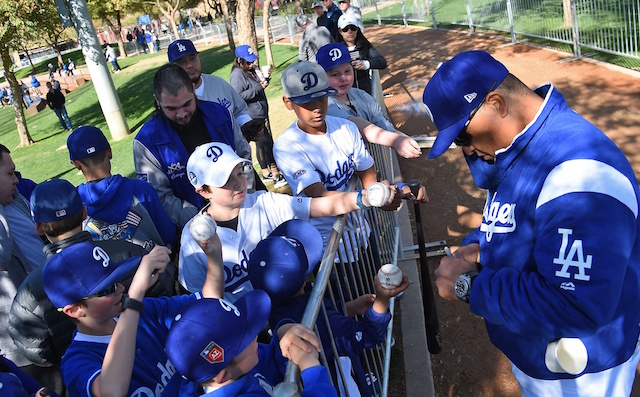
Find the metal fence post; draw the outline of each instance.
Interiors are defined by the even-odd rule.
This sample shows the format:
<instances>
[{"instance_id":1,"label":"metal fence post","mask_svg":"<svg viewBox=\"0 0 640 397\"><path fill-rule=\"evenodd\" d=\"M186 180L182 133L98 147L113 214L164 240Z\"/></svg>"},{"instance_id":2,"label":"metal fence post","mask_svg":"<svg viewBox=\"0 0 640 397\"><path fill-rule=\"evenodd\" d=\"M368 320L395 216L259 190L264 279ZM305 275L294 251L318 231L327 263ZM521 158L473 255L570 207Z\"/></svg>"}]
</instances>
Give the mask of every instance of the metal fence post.
<instances>
[{"instance_id":1,"label":"metal fence post","mask_svg":"<svg viewBox=\"0 0 640 397\"><path fill-rule=\"evenodd\" d=\"M572 29L574 48L574 56L577 60L581 58L581 54L578 23L575 0L570 0L570 8L572 24Z\"/></svg>"},{"instance_id":2,"label":"metal fence post","mask_svg":"<svg viewBox=\"0 0 640 397\"><path fill-rule=\"evenodd\" d=\"M428 5L432 19L433 27L435 29L437 29L437 23L436 18L433 7L433 2L432 0L428 0Z\"/></svg>"},{"instance_id":3,"label":"metal fence post","mask_svg":"<svg viewBox=\"0 0 640 397\"><path fill-rule=\"evenodd\" d=\"M405 1L401 0L401 7L402 11L403 21L404 26L408 26L406 15L404 4L404 2Z\"/></svg>"},{"instance_id":4,"label":"metal fence post","mask_svg":"<svg viewBox=\"0 0 640 397\"><path fill-rule=\"evenodd\" d=\"M374 4L378 21L378 25L380 26L382 25L381 20L381 16L380 16L377 4L377 0L374 0Z\"/></svg>"},{"instance_id":5,"label":"metal fence post","mask_svg":"<svg viewBox=\"0 0 640 397\"><path fill-rule=\"evenodd\" d=\"M514 26L514 21L512 9L511 0L506 0L507 6L507 10L509 23L511 38L511 43L514 44L516 43L516 38Z\"/></svg>"},{"instance_id":6,"label":"metal fence post","mask_svg":"<svg viewBox=\"0 0 640 397\"><path fill-rule=\"evenodd\" d=\"M475 33L473 22L472 15L470 0L465 0L467 12L468 23L470 31L471 34Z\"/></svg>"}]
</instances>

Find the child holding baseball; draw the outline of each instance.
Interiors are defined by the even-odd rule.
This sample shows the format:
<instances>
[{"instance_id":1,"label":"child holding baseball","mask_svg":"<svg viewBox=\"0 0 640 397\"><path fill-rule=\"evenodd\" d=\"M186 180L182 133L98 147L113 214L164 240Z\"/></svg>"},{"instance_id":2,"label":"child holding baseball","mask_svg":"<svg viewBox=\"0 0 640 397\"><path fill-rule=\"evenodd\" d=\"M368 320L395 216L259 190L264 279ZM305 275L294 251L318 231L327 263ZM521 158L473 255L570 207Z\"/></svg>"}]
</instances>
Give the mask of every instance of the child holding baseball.
<instances>
[{"instance_id":1,"label":"child holding baseball","mask_svg":"<svg viewBox=\"0 0 640 397\"><path fill-rule=\"evenodd\" d=\"M248 293L233 303L220 299L203 299L184 306L171 327L165 349L169 358L180 374L197 385L196 395L230 397L250 395L255 396L273 396L274 387L283 381L287 357L299 366L304 387L301 393L302 397L332 397L338 395L331 383L327 369L321 365L317 356L322 347L313 331L298 324L292 324L290 320L281 322L276 329L275 336L269 344L258 343L257 338L270 313L271 305L268 295L263 291L256 290Z\"/></svg>"},{"instance_id":2,"label":"child holding baseball","mask_svg":"<svg viewBox=\"0 0 640 397\"><path fill-rule=\"evenodd\" d=\"M290 219L305 219L338 215L371 206L366 197L366 190L355 192L340 192L328 197L317 198L295 197L287 195L262 191L247 194L247 181L243 173L244 168L252 166L246 160L238 156L229 145L218 142L213 142L196 148L188 160L187 169L189 180L196 190L208 203L199 213L209 215L217 224L217 233L221 241L225 275L225 299L232 302L253 289L247 273L247 262L250 254L258 243L269 235L277 226ZM193 219L186 224L181 237L181 249L179 257L179 281L188 291L195 292L201 290L206 274L207 264L204 252L189 230ZM393 189L386 204L392 203L395 191Z\"/></svg>"},{"instance_id":3,"label":"child holding baseball","mask_svg":"<svg viewBox=\"0 0 640 397\"><path fill-rule=\"evenodd\" d=\"M273 326L286 318L296 321L301 321L311 293L311 286L305 280L314 270L322 255L322 238L319 232L308 222L301 220L290 220L277 227L268 237L259 243L251 254L248 264L249 277L253 286L268 293L272 301L272 308L268 323ZM408 288L410 284L407 276L403 274L402 284L392 289L383 289L376 275L374 282L376 291L374 303L365 311L361 321L342 315L327 298L323 300L332 335L328 332L323 315L318 316L317 325L321 342L329 363L333 363L335 358L331 346L332 339L335 343L338 355L342 358L347 356L353 367L360 395L365 396L371 395L371 388L367 384L364 370L360 362L359 355L364 349L373 347L384 341L387 326L391 318L388 308L388 300ZM335 384L337 380L337 372L335 366L329 365Z\"/></svg>"}]
</instances>

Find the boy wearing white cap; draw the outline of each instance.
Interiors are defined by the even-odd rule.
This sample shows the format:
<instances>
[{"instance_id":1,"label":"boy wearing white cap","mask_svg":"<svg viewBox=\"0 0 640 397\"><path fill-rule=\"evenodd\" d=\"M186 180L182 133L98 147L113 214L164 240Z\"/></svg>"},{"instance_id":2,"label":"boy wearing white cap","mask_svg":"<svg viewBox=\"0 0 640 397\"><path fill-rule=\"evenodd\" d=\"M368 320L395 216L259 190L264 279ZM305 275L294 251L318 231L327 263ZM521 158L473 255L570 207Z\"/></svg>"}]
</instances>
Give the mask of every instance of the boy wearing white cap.
<instances>
[{"instance_id":1,"label":"boy wearing white cap","mask_svg":"<svg viewBox=\"0 0 640 397\"><path fill-rule=\"evenodd\" d=\"M307 220L311 217L335 216L370 206L366 196L366 191L342 193L326 198L311 199L261 191L247 194L247 180L243 173L245 167L251 166L246 159L240 157L226 144L214 142L197 147L190 157L187 166L188 178L195 189L208 203L199 213L210 215L217 224L217 233L221 241L225 275L225 299L233 302L253 289L247 273L247 263L250 253L261 240L265 238L281 223L294 218ZM188 291L195 292L201 290L206 274L206 256L198 243L189 232L190 220L182 231L179 265L179 281Z\"/></svg>"}]
</instances>

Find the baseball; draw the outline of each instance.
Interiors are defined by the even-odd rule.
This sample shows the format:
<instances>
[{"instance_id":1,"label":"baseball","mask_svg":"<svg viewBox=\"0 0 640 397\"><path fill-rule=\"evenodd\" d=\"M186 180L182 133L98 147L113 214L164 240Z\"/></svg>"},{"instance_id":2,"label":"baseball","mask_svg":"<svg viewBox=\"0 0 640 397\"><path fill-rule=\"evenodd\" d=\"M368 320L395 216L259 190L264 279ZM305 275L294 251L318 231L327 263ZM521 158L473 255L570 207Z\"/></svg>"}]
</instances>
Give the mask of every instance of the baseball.
<instances>
[{"instance_id":1,"label":"baseball","mask_svg":"<svg viewBox=\"0 0 640 397\"><path fill-rule=\"evenodd\" d=\"M189 231L196 241L204 241L208 240L216 234L216 230L217 226L215 220L208 215L202 214L198 214L193 217L189 226Z\"/></svg>"},{"instance_id":2,"label":"baseball","mask_svg":"<svg viewBox=\"0 0 640 397\"><path fill-rule=\"evenodd\" d=\"M381 182L376 182L371 185L367 188L367 192L366 196L371 206L376 207L380 207L386 205L390 197L391 193L390 189Z\"/></svg>"},{"instance_id":3,"label":"baseball","mask_svg":"<svg viewBox=\"0 0 640 397\"><path fill-rule=\"evenodd\" d=\"M562 338L557 342L556 349L556 358L561 368L568 373L574 375L582 373L586 368L588 360L588 355L587 350L583 342L578 338Z\"/></svg>"},{"instance_id":4,"label":"baseball","mask_svg":"<svg viewBox=\"0 0 640 397\"><path fill-rule=\"evenodd\" d=\"M384 264L379 270L377 275L381 286L386 289L392 289L398 287L402 282L403 278L403 274L399 267L395 265L391 264Z\"/></svg>"}]
</instances>

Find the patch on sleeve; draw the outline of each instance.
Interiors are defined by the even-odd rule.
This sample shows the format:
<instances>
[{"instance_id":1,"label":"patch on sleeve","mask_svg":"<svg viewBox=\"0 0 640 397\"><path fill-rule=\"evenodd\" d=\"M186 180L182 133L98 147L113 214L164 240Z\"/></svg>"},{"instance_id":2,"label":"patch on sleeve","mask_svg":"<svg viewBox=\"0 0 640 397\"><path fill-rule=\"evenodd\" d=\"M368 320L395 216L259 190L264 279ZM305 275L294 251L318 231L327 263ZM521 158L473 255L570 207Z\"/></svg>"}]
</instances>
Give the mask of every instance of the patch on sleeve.
<instances>
[{"instance_id":1,"label":"patch on sleeve","mask_svg":"<svg viewBox=\"0 0 640 397\"><path fill-rule=\"evenodd\" d=\"M300 178L305 174L306 174L306 170L298 170L293 174L293 178L294 180L298 180Z\"/></svg>"},{"instance_id":2,"label":"patch on sleeve","mask_svg":"<svg viewBox=\"0 0 640 397\"><path fill-rule=\"evenodd\" d=\"M146 173L136 173L137 178L138 180L148 182L148 174Z\"/></svg>"}]
</instances>

